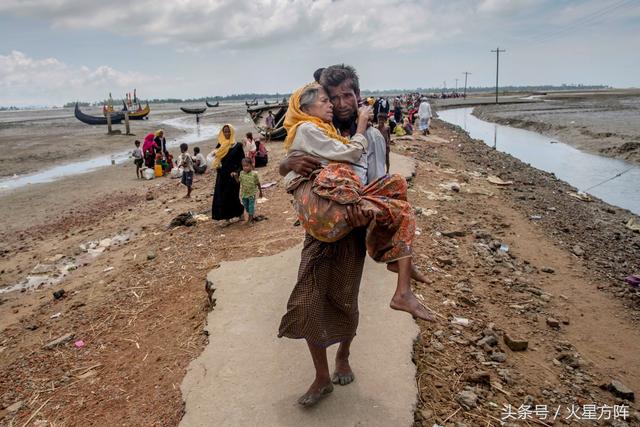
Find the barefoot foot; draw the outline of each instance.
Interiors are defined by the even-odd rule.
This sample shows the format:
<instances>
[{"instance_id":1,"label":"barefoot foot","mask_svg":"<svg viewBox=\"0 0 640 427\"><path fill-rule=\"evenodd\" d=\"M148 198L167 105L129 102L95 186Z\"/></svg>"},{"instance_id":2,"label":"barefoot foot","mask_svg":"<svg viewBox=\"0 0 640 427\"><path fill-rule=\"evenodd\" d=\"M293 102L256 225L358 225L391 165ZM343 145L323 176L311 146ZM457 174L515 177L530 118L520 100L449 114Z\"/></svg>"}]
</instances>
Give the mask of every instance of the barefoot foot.
<instances>
[{"instance_id":1,"label":"barefoot foot","mask_svg":"<svg viewBox=\"0 0 640 427\"><path fill-rule=\"evenodd\" d=\"M330 382L322 384L315 380L305 394L304 394L296 401L302 406L307 407L311 407L317 403L333 391L333 384Z\"/></svg>"},{"instance_id":2,"label":"barefoot foot","mask_svg":"<svg viewBox=\"0 0 640 427\"><path fill-rule=\"evenodd\" d=\"M430 321L436 321L435 316L430 313L411 292L406 292L408 293L394 295L389 306L395 310L404 311L420 319Z\"/></svg>"},{"instance_id":3,"label":"barefoot foot","mask_svg":"<svg viewBox=\"0 0 640 427\"><path fill-rule=\"evenodd\" d=\"M411 279L421 283L429 283L430 281L416 266L412 264L411 269ZM397 262L387 264L387 270L392 271L390 272L398 273L398 266Z\"/></svg>"},{"instance_id":4,"label":"barefoot foot","mask_svg":"<svg viewBox=\"0 0 640 427\"><path fill-rule=\"evenodd\" d=\"M354 381L355 377L353 372L349 364L348 359L340 358L336 357L336 363L334 372L332 375L331 380L333 384L345 385L349 384Z\"/></svg>"}]
</instances>

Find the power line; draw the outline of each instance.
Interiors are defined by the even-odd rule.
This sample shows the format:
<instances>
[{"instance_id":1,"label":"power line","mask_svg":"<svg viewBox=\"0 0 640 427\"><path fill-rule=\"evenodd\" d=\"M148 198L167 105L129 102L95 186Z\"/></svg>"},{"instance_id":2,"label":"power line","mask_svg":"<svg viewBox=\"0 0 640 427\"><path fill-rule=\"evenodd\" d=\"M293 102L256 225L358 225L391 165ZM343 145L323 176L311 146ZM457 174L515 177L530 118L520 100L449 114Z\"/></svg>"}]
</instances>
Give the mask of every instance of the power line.
<instances>
[{"instance_id":1,"label":"power line","mask_svg":"<svg viewBox=\"0 0 640 427\"><path fill-rule=\"evenodd\" d=\"M632 0L621 0L616 3L610 4L603 8L597 10L581 17L568 25L546 34L542 34L538 40L534 39L534 43L538 43L542 44L560 37L565 36L582 26L597 23L605 16L627 5Z\"/></svg>"},{"instance_id":2,"label":"power line","mask_svg":"<svg viewBox=\"0 0 640 427\"><path fill-rule=\"evenodd\" d=\"M498 47L497 46L496 50L491 50L491 52L495 52L496 54L496 98L495 103L498 104L498 89L499 85L498 81L499 71L499 54L502 52L506 52L506 50L502 50Z\"/></svg>"},{"instance_id":3,"label":"power line","mask_svg":"<svg viewBox=\"0 0 640 427\"><path fill-rule=\"evenodd\" d=\"M637 166L632 166L623 171L618 173L612 177L605 180L599 183L584 190L584 192L588 192L592 189L597 187L621 176L627 172L635 168Z\"/></svg>"}]
</instances>

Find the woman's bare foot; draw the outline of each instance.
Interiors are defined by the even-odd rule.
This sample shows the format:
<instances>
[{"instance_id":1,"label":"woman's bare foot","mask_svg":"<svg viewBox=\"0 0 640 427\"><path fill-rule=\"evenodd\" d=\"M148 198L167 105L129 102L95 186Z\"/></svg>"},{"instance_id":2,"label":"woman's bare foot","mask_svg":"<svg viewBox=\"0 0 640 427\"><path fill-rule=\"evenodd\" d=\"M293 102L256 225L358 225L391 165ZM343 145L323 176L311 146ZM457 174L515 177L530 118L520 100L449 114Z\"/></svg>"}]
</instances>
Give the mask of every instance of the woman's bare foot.
<instances>
[{"instance_id":1,"label":"woman's bare foot","mask_svg":"<svg viewBox=\"0 0 640 427\"><path fill-rule=\"evenodd\" d=\"M333 385L330 380L319 381L317 378L311 385L307 392L300 397L297 401L301 406L308 407L313 406L333 391Z\"/></svg>"},{"instance_id":2,"label":"woman's bare foot","mask_svg":"<svg viewBox=\"0 0 640 427\"><path fill-rule=\"evenodd\" d=\"M390 305L391 309L407 312L420 319L430 321L436 321L435 317L422 305L412 292L408 292L403 294L395 294L392 299Z\"/></svg>"},{"instance_id":3,"label":"woman's bare foot","mask_svg":"<svg viewBox=\"0 0 640 427\"><path fill-rule=\"evenodd\" d=\"M412 279L418 282L424 283L428 283L429 279L420 271L417 268L413 263L411 269L411 279ZM387 270L392 271L390 272L398 273L399 269L397 262L387 263Z\"/></svg>"}]
</instances>

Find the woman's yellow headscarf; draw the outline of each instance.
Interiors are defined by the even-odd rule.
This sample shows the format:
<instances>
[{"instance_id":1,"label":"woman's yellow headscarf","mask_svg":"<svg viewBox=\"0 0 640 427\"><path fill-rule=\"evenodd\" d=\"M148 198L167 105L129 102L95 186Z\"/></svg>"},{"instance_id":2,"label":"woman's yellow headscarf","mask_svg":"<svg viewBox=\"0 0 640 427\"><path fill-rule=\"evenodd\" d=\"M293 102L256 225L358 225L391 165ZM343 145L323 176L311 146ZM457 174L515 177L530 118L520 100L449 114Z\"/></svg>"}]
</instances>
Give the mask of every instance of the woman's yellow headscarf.
<instances>
[{"instance_id":1,"label":"woman's yellow headscarf","mask_svg":"<svg viewBox=\"0 0 640 427\"><path fill-rule=\"evenodd\" d=\"M221 164L222 159L226 156L231 148L235 142L235 130L233 126L229 124L225 124L221 129L218 136L218 142L221 146L216 150L215 157L213 164L213 168L219 168ZM227 140L224 135L223 130L226 125L230 130L230 136Z\"/></svg>"},{"instance_id":2,"label":"woman's yellow headscarf","mask_svg":"<svg viewBox=\"0 0 640 427\"><path fill-rule=\"evenodd\" d=\"M312 86L320 86L315 82L306 85L296 90L291 96L284 122L284 126L287 131L287 135L284 144L285 149L288 150L292 144L297 130L300 125L305 122L311 122L319 128L330 138L338 140L346 144L350 143L349 139L345 138L339 134L337 130L332 123L328 123L317 117L309 115L300 109L300 98L305 89Z\"/></svg>"},{"instance_id":3,"label":"woman's yellow headscarf","mask_svg":"<svg viewBox=\"0 0 640 427\"><path fill-rule=\"evenodd\" d=\"M158 130L153 134L157 137L161 135L159 134L163 134L164 137L164 131L161 129L160 129Z\"/></svg>"}]
</instances>

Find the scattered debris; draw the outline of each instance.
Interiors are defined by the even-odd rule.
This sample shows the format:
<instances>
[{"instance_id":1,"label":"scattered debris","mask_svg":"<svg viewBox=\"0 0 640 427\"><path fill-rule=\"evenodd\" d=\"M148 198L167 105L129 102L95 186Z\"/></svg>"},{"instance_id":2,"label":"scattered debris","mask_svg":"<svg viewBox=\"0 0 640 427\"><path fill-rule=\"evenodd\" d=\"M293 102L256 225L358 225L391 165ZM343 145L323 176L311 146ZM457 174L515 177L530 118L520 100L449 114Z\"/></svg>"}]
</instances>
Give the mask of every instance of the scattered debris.
<instances>
[{"instance_id":1,"label":"scattered debris","mask_svg":"<svg viewBox=\"0 0 640 427\"><path fill-rule=\"evenodd\" d=\"M522 351L526 351L528 347L528 342L529 341L516 339L511 337L509 334L505 333L503 336L504 343L513 351L516 352Z\"/></svg>"},{"instance_id":2,"label":"scattered debris","mask_svg":"<svg viewBox=\"0 0 640 427\"><path fill-rule=\"evenodd\" d=\"M555 329L559 329L560 327L560 323L557 319L550 317L546 319L546 322L548 326Z\"/></svg>"},{"instance_id":3,"label":"scattered debris","mask_svg":"<svg viewBox=\"0 0 640 427\"><path fill-rule=\"evenodd\" d=\"M551 267L546 266L541 268L541 271L545 273L551 274L555 273L555 270Z\"/></svg>"},{"instance_id":4,"label":"scattered debris","mask_svg":"<svg viewBox=\"0 0 640 427\"><path fill-rule=\"evenodd\" d=\"M571 250L574 255L581 257L585 254L585 252L580 245L574 245Z\"/></svg>"},{"instance_id":5,"label":"scattered debris","mask_svg":"<svg viewBox=\"0 0 640 427\"><path fill-rule=\"evenodd\" d=\"M147 260L152 260L156 258L156 256L155 252L151 251L147 253Z\"/></svg>"},{"instance_id":6,"label":"scattered debris","mask_svg":"<svg viewBox=\"0 0 640 427\"><path fill-rule=\"evenodd\" d=\"M625 225L626 228L632 230L632 231L640 233L640 221L633 217L629 219Z\"/></svg>"},{"instance_id":7,"label":"scattered debris","mask_svg":"<svg viewBox=\"0 0 640 427\"><path fill-rule=\"evenodd\" d=\"M464 390L456 395L456 400L465 410L469 410L473 408L477 407L478 397L473 391L469 390Z\"/></svg>"},{"instance_id":8,"label":"scattered debris","mask_svg":"<svg viewBox=\"0 0 640 427\"><path fill-rule=\"evenodd\" d=\"M611 393L620 398L631 401L635 401L635 396L634 392L618 380L611 380L610 384L605 384L601 386L602 389L610 391Z\"/></svg>"},{"instance_id":9,"label":"scattered debris","mask_svg":"<svg viewBox=\"0 0 640 427\"><path fill-rule=\"evenodd\" d=\"M478 384L484 384L491 385L491 374L487 371L481 370L468 375L464 377L464 381L466 382Z\"/></svg>"},{"instance_id":10,"label":"scattered debris","mask_svg":"<svg viewBox=\"0 0 640 427\"><path fill-rule=\"evenodd\" d=\"M446 237L452 238L457 237L462 237L466 235L466 232L463 230L444 230L446 231L441 231L441 234Z\"/></svg>"},{"instance_id":11,"label":"scattered debris","mask_svg":"<svg viewBox=\"0 0 640 427\"><path fill-rule=\"evenodd\" d=\"M60 289L54 292L53 291L53 296L55 300L58 300L64 297L65 293L65 291L64 289Z\"/></svg>"},{"instance_id":12,"label":"scattered debris","mask_svg":"<svg viewBox=\"0 0 640 427\"><path fill-rule=\"evenodd\" d=\"M450 322L454 325L458 325L466 327L468 327L471 323L470 319L459 317L454 316L452 321Z\"/></svg>"},{"instance_id":13,"label":"scattered debris","mask_svg":"<svg viewBox=\"0 0 640 427\"><path fill-rule=\"evenodd\" d=\"M567 194L570 196L582 201L587 202L591 202L592 200L592 198L587 194L581 191L576 192L568 192Z\"/></svg>"},{"instance_id":14,"label":"scattered debris","mask_svg":"<svg viewBox=\"0 0 640 427\"><path fill-rule=\"evenodd\" d=\"M196 225L197 221L194 217L194 214L191 212L186 212L178 215L170 221L169 227L172 228L182 226L186 226L188 227Z\"/></svg>"},{"instance_id":15,"label":"scattered debris","mask_svg":"<svg viewBox=\"0 0 640 427\"><path fill-rule=\"evenodd\" d=\"M487 181L493 184L500 186L505 186L512 185L514 181L505 181L500 178L496 176L491 175L487 177Z\"/></svg>"},{"instance_id":16,"label":"scattered debris","mask_svg":"<svg viewBox=\"0 0 640 427\"><path fill-rule=\"evenodd\" d=\"M638 275L631 275L624 278L625 282L634 287L639 287L640 285L640 276Z\"/></svg>"},{"instance_id":17,"label":"scattered debris","mask_svg":"<svg viewBox=\"0 0 640 427\"><path fill-rule=\"evenodd\" d=\"M70 341L74 338L74 334L72 333L67 333L52 341L51 341L44 346L45 349L52 349L56 347L64 344Z\"/></svg>"}]
</instances>

